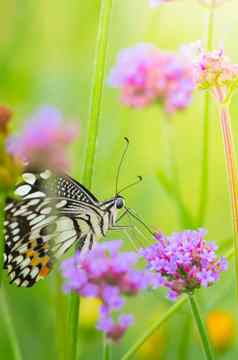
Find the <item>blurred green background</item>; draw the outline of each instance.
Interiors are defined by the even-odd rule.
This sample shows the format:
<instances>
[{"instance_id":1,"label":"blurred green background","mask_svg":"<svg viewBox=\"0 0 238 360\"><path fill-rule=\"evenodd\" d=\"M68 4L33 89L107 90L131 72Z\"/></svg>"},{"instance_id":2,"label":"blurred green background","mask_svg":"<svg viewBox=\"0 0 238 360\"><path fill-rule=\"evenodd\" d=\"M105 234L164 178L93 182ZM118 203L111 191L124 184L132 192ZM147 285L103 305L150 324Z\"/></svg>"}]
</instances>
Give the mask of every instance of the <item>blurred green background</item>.
<instances>
[{"instance_id":1,"label":"blurred green background","mask_svg":"<svg viewBox=\"0 0 238 360\"><path fill-rule=\"evenodd\" d=\"M72 150L73 167L72 174L80 180L84 160L87 137L87 123L99 8L100 0L53 0L49 1L15 0L0 0L0 103L8 105L14 110L14 130L20 129L23 121L38 107L45 104L59 107L67 119L78 119L80 126L80 137ZM105 86L104 90L94 177L92 190L100 200L110 198L114 192L116 170L123 147L123 137L127 136L132 142L121 173L120 182L122 186L134 180L137 175L143 175L143 182L126 193L127 204L133 208L154 228L168 233L182 229L178 214L177 205L161 186L156 175L159 168L165 171L168 167L167 144L163 115L157 106L141 111L125 108L119 103L117 91ZM182 44L206 38L206 25L208 12L194 0L179 0L153 11L148 7L148 0L114 0L106 70L106 75L115 61L118 51L144 41L153 42L159 47L176 51ZM63 359L64 347L61 321L66 332L65 315L62 306L66 308L67 298L57 294L57 270L46 280L41 282L32 289L19 289L9 285L5 275L6 293L9 309L25 360ZM202 159L203 93L196 93L191 107L186 111L174 116L172 122L174 137L173 151L176 157L180 184L183 200L193 218L198 214ZM216 107L212 105L210 124L209 200L206 221L202 225L208 229L208 238L221 244L223 252L231 247L232 229L222 141ZM137 359L175 360L202 359L198 335L185 305L137 355ZM228 340L232 337L237 326L235 309L236 303L232 264L229 270L213 288L201 292L200 301L204 316L208 316L212 310L226 311L227 317L225 322L218 316L212 326L226 329L224 337L228 341L226 350L217 352L217 359L236 359L238 354L237 342L230 344ZM136 323L126 335L121 343L113 346L113 359L119 359L126 350L155 318L160 316L170 306L163 291L145 294L128 302L128 311L132 308L136 316ZM238 46L237 0L230 0L218 9L215 16L215 47L224 44L226 52L238 63ZM85 359L101 359L101 335L93 330L95 304L84 304L80 332L80 356ZM13 356L2 315L5 308L0 304L2 311L0 325L0 359L11 360ZM235 139L238 143L238 109L237 104L238 94L232 100L232 114ZM124 238L126 248L132 247L124 234L109 234L107 238Z\"/></svg>"}]
</instances>

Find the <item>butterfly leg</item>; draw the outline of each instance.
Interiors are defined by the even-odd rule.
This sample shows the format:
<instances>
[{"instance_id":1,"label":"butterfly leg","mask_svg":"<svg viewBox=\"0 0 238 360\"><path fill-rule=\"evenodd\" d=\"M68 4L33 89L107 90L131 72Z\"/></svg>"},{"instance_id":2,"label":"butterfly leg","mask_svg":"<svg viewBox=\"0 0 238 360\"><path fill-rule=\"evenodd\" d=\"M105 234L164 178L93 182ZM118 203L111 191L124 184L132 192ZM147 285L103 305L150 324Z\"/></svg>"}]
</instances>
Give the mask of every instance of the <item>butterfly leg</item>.
<instances>
[{"instance_id":1,"label":"butterfly leg","mask_svg":"<svg viewBox=\"0 0 238 360\"><path fill-rule=\"evenodd\" d=\"M114 225L108 230L124 230L136 227L133 225Z\"/></svg>"},{"instance_id":2,"label":"butterfly leg","mask_svg":"<svg viewBox=\"0 0 238 360\"><path fill-rule=\"evenodd\" d=\"M116 221L117 224L127 213L128 215L128 210L126 209L118 218Z\"/></svg>"}]
</instances>

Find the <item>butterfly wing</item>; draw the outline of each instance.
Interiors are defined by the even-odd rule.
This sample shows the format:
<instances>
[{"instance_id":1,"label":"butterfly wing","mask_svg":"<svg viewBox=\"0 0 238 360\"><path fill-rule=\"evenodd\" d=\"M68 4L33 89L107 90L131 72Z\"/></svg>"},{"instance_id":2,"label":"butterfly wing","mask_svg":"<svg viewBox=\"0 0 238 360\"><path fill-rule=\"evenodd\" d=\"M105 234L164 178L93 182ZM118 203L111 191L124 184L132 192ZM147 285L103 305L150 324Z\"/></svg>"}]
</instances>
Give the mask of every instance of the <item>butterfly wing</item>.
<instances>
[{"instance_id":1,"label":"butterfly wing","mask_svg":"<svg viewBox=\"0 0 238 360\"><path fill-rule=\"evenodd\" d=\"M11 281L20 286L30 287L39 280L47 276L52 267L54 260L59 257L70 248L76 241L80 250L86 245L89 249L94 241L92 232L87 222L87 209L96 206L98 202L94 196L78 183L66 175L58 176L52 174L47 170L40 173L27 172L23 174L23 180L16 188L17 199L9 199L6 206L5 231L5 265Z\"/></svg>"}]
</instances>

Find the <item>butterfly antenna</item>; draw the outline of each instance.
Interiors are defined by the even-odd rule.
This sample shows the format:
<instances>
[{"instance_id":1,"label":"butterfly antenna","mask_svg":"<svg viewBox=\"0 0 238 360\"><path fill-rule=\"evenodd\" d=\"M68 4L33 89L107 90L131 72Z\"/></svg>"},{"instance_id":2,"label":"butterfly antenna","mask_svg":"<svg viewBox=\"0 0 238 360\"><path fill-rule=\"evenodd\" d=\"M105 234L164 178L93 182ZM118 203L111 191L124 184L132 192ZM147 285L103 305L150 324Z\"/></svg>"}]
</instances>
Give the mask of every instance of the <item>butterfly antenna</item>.
<instances>
[{"instance_id":1,"label":"butterfly antenna","mask_svg":"<svg viewBox=\"0 0 238 360\"><path fill-rule=\"evenodd\" d=\"M136 181L124 187L118 192L116 193L118 194L122 193L122 192L131 187L138 184L143 180L142 176L138 176Z\"/></svg>"},{"instance_id":2,"label":"butterfly antenna","mask_svg":"<svg viewBox=\"0 0 238 360\"><path fill-rule=\"evenodd\" d=\"M147 224L136 214L133 210L129 208L125 208L129 214L133 217L145 227L146 230L147 228L147 230L153 237L155 236L155 232L153 232Z\"/></svg>"},{"instance_id":3,"label":"butterfly antenna","mask_svg":"<svg viewBox=\"0 0 238 360\"><path fill-rule=\"evenodd\" d=\"M118 167L116 178L116 194L118 194L118 185L120 173L121 168L126 154L129 146L129 139L126 137L124 137L125 142L126 140L126 145L120 160Z\"/></svg>"}]
</instances>

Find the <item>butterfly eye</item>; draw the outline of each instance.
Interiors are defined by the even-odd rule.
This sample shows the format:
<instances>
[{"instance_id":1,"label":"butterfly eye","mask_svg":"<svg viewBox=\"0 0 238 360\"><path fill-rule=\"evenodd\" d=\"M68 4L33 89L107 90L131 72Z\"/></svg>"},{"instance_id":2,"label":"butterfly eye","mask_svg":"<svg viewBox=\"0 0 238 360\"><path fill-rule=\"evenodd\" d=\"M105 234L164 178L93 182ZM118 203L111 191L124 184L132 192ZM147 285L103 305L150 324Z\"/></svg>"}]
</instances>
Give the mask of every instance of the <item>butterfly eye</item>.
<instances>
[{"instance_id":1,"label":"butterfly eye","mask_svg":"<svg viewBox=\"0 0 238 360\"><path fill-rule=\"evenodd\" d=\"M117 198L115 204L117 209L120 209L124 207L125 203L124 204L124 199L120 198Z\"/></svg>"}]
</instances>

